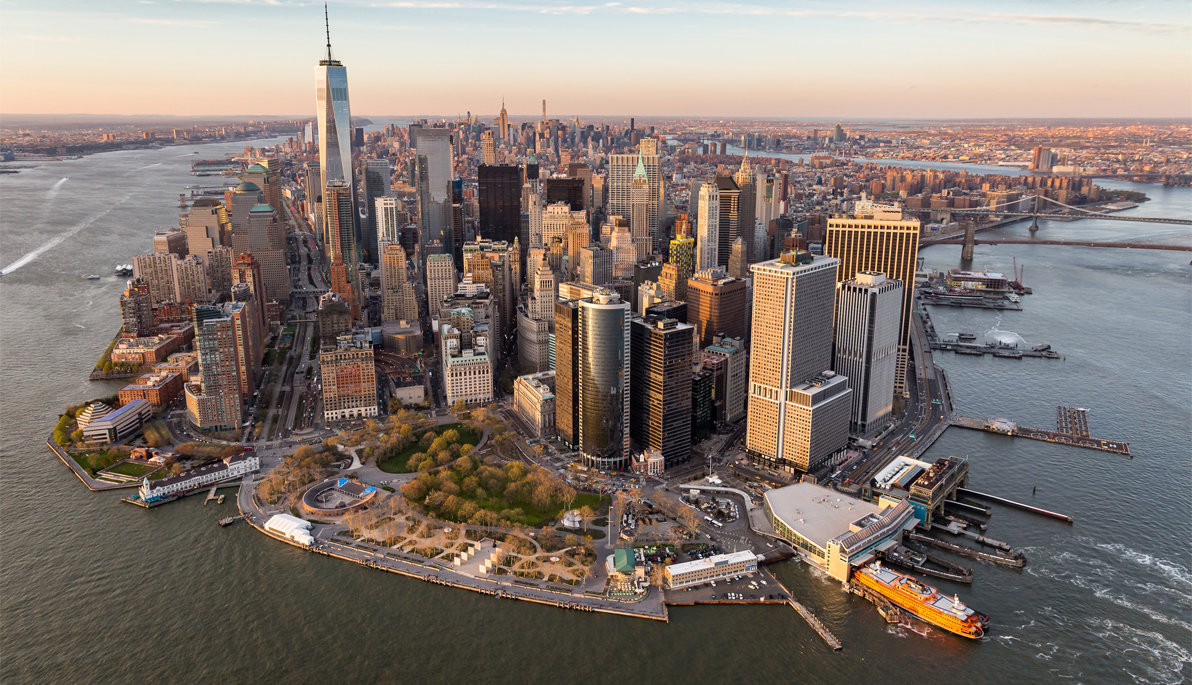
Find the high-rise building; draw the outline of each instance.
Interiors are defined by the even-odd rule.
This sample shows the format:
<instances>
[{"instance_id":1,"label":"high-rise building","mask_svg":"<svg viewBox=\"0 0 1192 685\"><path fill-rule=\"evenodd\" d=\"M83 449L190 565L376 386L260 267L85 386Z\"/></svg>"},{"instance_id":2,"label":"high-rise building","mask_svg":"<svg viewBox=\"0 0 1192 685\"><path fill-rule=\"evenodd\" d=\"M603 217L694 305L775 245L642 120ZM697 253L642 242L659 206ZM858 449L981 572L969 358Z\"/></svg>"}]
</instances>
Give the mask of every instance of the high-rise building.
<instances>
[{"instance_id":1,"label":"high-rise building","mask_svg":"<svg viewBox=\"0 0 1192 685\"><path fill-rule=\"evenodd\" d=\"M178 302L186 304L204 303L210 300L207 279L206 266L201 258L196 255L192 255L182 259L174 259L172 264L173 270L174 288Z\"/></svg>"},{"instance_id":2,"label":"high-rise building","mask_svg":"<svg viewBox=\"0 0 1192 685\"><path fill-rule=\"evenodd\" d=\"M250 182L259 188L261 195L261 202L281 211L280 170L279 160L273 158L254 163L248 167L240 177L242 181Z\"/></svg>"},{"instance_id":3,"label":"high-rise building","mask_svg":"<svg viewBox=\"0 0 1192 685\"><path fill-rule=\"evenodd\" d=\"M507 143L510 142L510 127L507 112L503 101L498 119L499 135L503 143Z\"/></svg>"},{"instance_id":4,"label":"high-rise building","mask_svg":"<svg viewBox=\"0 0 1192 685\"><path fill-rule=\"evenodd\" d=\"M165 254L175 254L184 257L190 254L188 247L187 234L180 230L156 231L153 240L154 252Z\"/></svg>"},{"instance_id":5,"label":"high-rise building","mask_svg":"<svg viewBox=\"0 0 1192 685\"><path fill-rule=\"evenodd\" d=\"M584 178L562 177L550 177L545 180L546 200L547 204L565 203L572 211L587 210L586 193L587 184Z\"/></svg>"},{"instance_id":6,"label":"high-rise building","mask_svg":"<svg viewBox=\"0 0 1192 685\"><path fill-rule=\"evenodd\" d=\"M255 392L257 379L261 377L265 336L259 326L261 318L257 312L259 305L255 300L249 285L244 283L233 286L231 295L233 304L229 305L227 311L231 314L235 337L237 358L240 370L241 395L246 398L251 396Z\"/></svg>"},{"instance_id":7,"label":"high-rise building","mask_svg":"<svg viewBox=\"0 0 1192 685\"><path fill-rule=\"evenodd\" d=\"M325 234L323 227L324 214L322 207L322 195L323 183L320 163L316 161L305 163L305 182L304 186L305 198L305 211L318 239L322 241Z\"/></svg>"},{"instance_id":8,"label":"high-rise building","mask_svg":"<svg viewBox=\"0 0 1192 685\"><path fill-rule=\"evenodd\" d=\"M630 343L630 305L611 290L596 289L590 297L557 303L556 314L556 422L561 435L578 446L583 461L586 465L602 469L623 469L629 466L630 450L629 417Z\"/></svg>"},{"instance_id":9,"label":"high-rise building","mask_svg":"<svg viewBox=\"0 0 1192 685\"><path fill-rule=\"evenodd\" d=\"M724 359L724 377L723 390L715 394L715 400L722 404L725 422L734 423L745 417L745 403L748 381L748 357L742 340L717 335L713 337L713 343L703 349L704 358L720 357Z\"/></svg>"},{"instance_id":10,"label":"high-rise building","mask_svg":"<svg viewBox=\"0 0 1192 685\"><path fill-rule=\"evenodd\" d=\"M217 299L229 295L232 284L232 268L234 261L233 249L229 246L217 245L207 251L203 256L206 262L208 286L213 296Z\"/></svg>"},{"instance_id":11,"label":"high-rise building","mask_svg":"<svg viewBox=\"0 0 1192 685\"><path fill-rule=\"evenodd\" d=\"M836 299L836 319L834 339L835 356L834 371L845 376L853 394L850 430L855 436L870 437L890 420L892 414L900 316L903 302L901 281L888 279L882 273L861 271L853 279L837 284Z\"/></svg>"},{"instance_id":12,"label":"high-rise building","mask_svg":"<svg viewBox=\"0 0 1192 685\"><path fill-rule=\"evenodd\" d=\"M519 355L519 363L533 367L538 371L549 370L550 338L553 330L554 314L554 306L557 296L555 276L543 254L539 259L529 277L530 293L525 304L519 307L518 315Z\"/></svg>"},{"instance_id":13,"label":"high-rise building","mask_svg":"<svg viewBox=\"0 0 1192 685\"><path fill-rule=\"evenodd\" d=\"M222 244L221 227L227 221L220 216L226 216L226 212L215 198L201 198L185 213L185 231L188 253L202 257L211 249Z\"/></svg>"},{"instance_id":14,"label":"high-rise building","mask_svg":"<svg viewBox=\"0 0 1192 685\"><path fill-rule=\"evenodd\" d=\"M746 254L746 264L751 263L755 239L756 224L755 207L756 189L752 169L748 159L747 149L739 169L733 180L739 188L738 203L737 233L731 238L734 242L738 238L742 238L745 244Z\"/></svg>"},{"instance_id":15,"label":"high-rise building","mask_svg":"<svg viewBox=\"0 0 1192 685\"><path fill-rule=\"evenodd\" d=\"M128 336L139 336L147 333L153 326L153 300L147 283L143 281L130 282L120 298L120 307L122 323L122 334Z\"/></svg>"},{"instance_id":16,"label":"high-rise building","mask_svg":"<svg viewBox=\"0 0 1192 685\"><path fill-rule=\"evenodd\" d=\"M264 280L260 263L256 260L252 254L243 254L236 257L230 270L231 280L230 289L234 289L237 284L247 284L257 305L255 309L258 321L258 329L266 338L269 327L265 311L267 302L271 299Z\"/></svg>"},{"instance_id":17,"label":"high-rise building","mask_svg":"<svg viewBox=\"0 0 1192 685\"><path fill-rule=\"evenodd\" d=\"M920 222L915 219L904 219L900 208L868 202L858 202L852 215L837 215L829 217L823 253L841 260L836 282L843 282L854 278L858 272L865 271L885 274L888 279L902 281L903 286L898 355L895 380L895 391L907 395L905 377L908 361L914 295L912 286L915 274L920 233Z\"/></svg>"},{"instance_id":18,"label":"high-rise building","mask_svg":"<svg viewBox=\"0 0 1192 685\"><path fill-rule=\"evenodd\" d=\"M701 349L712 344L713 337L718 334L734 338L743 338L746 332L747 285L744 279L730 277L722 270L716 269L696 272L687 283L686 301L688 305L688 323L694 324Z\"/></svg>"},{"instance_id":19,"label":"high-rise building","mask_svg":"<svg viewBox=\"0 0 1192 685\"><path fill-rule=\"evenodd\" d=\"M602 286L612 281L613 250L598 246L584 247L580 249L579 270L579 282L597 286Z\"/></svg>"},{"instance_id":20,"label":"high-rise building","mask_svg":"<svg viewBox=\"0 0 1192 685\"><path fill-rule=\"evenodd\" d=\"M719 259L720 231L719 221L720 217L720 197L718 183L705 183L700 186L699 197L699 208L697 232L697 258L695 264L695 270L706 270L716 268L722 264Z\"/></svg>"},{"instance_id":21,"label":"high-rise building","mask_svg":"<svg viewBox=\"0 0 1192 685\"><path fill-rule=\"evenodd\" d=\"M349 334L338 338L337 347L319 350L319 367L322 385L322 397L325 421L333 421L373 417L378 416L377 386L374 353L371 343L356 341Z\"/></svg>"},{"instance_id":22,"label":"high-rise building","mask_svg":"<svg viewBox=\"0 0 1192 685\"><path fill-rule=\"evenodd\" d=\"M354 318L360 318L360 298L358 292L358 280L354 224L355 211L352 202L351 188L343 181L329 181L324 190L325 227L327 234L326 242L329 260L330 288L344 302L350 307Z\"/></svg>"},{"instance_id":23,"label":"high-rise building","mask_svg":"<svg viewBox=\"0 0 1192 685\"><path fill-rule=\"evenodd\" d=\"M522 185L520 168L512 165L481 165L478 170L479 233L489 239L511 243L518 237L520 224L521 198Z\"/></svg>"},{"instance_id":24,"label":"high-rise building","mask_svg":"<svg viewBox=\"0 0 1192 685\"><path fill-rule=\"evenodd\" d=\"M490 166L497 164L493 132L491 130L487 130L482 133L482 165Z\"/></svg>"},{"instance_id":25,"label":"high-rise building","mask_svg":"<svg viewBox=\"0 0 1192 685\"><path fill-rule=\"evenodd\" d=\"M843 453L847 445L852 396L846 378L829 370L832 359L832 319L838 258L815 257L805 252L786 252L778 259L752 265L755 284L755 312L752 327L746 447L751 458L772 468L804 472L815 471Z\"/></svg>"},{"instance_id":26,"label":"high-rise building","mask_svg":"<svg viewBox=\"0 0 1192 685\"><path fill-rule=\"evenodd\" d=\"M444 253L451 254L454 243L452 182L454 175L451 134L447 128L421 127L417 128L411 127L411 137L416 153L416 184L423 259L432 254Z\"/></svg>"},{"instance_id":27,"label":"high-rise building","mask_svg":"<svg viewBox=\"0 0 1192 685\"><path fill-rule=\"evenodd\" d=\"M634 265L639 261L638 250L635 239L631 236L628 228L622 224L616 224L606 246L612 253L612 261L610 279L625 279L632 278L634 274Z\"/></svg>"},{"instance_id":28,"label":"high-rise building","mask_svg":"<svg viewBox=\"0 0 1192 685\"><path fill-rule=\"evenodd\" d=\"M668 468L689 458L691 447L691 386L694 327L673 319L648 316L632 320L631 328L631 350L630 427L631 437L638 450L655 449L661 451Z\"/></svg>"},{"instance_id":29,"label":"high-rise building","mask_svg":"<svg viewBox=\"0 0 1192 685\"><path fill-rule=\"evenodd\" d=\"M677 264L672 263L663 264L659 277L658 284L665 296L667 300L677 300L685 302L686 292L686 281L680 281L680 277ZM682 290L682 296L679 295L680 286Z\"/></svg>"},{"instance_id":30,"label":"high-rise building","mask_svg":"<svg viewBox=\"0 0 1192 685\"><path fill-rule=\"evenodd\" d=\"M714 180L719 201L719 212L717 220L717 265L726 266L731 253L731 247L736 238L743 233L740 208L741 191L733 177L723 176L717 176ZM705 213L701 208L701 222ZM713 209L709 208L709 215Z\"/></svg>"},{"instance_id":31,"label":"high-rise building","mask_svg":"<svg viewBox=\"0 0 1192 685\"><path fill-rule=\"evenodd\" d=\"M152 253L134 256L132 263L134 272L132 277L144 281L147 285L154 304L178 301L174 281L173 266L176 256L171 253Z\"/></svg>"},{"instance_id":32,"label":"high-rise building","mask_svg":"<svg viewBox=\"0 0 1192 685\"><path fill-rule=\"evenodd\" d=\"M638 154L617 154L609 156L607 181L608 187L608 213L632 219L634 198L634 178L639 175L639 169L646 182L645 194L647 207L648 237L656 241L660 239L660 228L664 186L661 171L660 157L657 153L656 140L639 145ZM637 237L637 231L631 226L631 232ZM645 152L653 148L654 153Z\"/></svg>"},{"instance_id":33,"label":"high-rise building","mask_svg":"<svg viewBox=\"0 0 1192 685\"><path fill-rule=\"evenodd\" d=\"M738 236L734 241L732 246L727 269L727 274L731 277L744 279L748 277L748 273L749 259L747 246L743 237Z\"/></svg>"},{"instance_id":34,"label":"high-rise building","mask_svg":"<svg viewBox=\"0 0 1192 685\"><path fill-rule=\"evenodd\" d=\"M377 202L379 198L390 195L391 189L391 173L390 164L387 159L365 159L362 163L365 195L365 204L368 214L367 224L361 232L358 243L361 261L371 264L377 263L379 259L379 245L380 223Z\"/></svg>"},{"instance_id":35,"label":"high-rise building","mask_svg":"<svg viewBox=\"0 0 1192 685\"><path fill-rule=\"evenodd\" d=\"M493 363L490 354L492 347L492 319L498 315L495 309L485 302L489 299L488 291L481 290L473 296L457 295L443 303L440 316L442 370L448 405L461 400L467 403L487 403L493 399Z\"/></svg>"},{"instance_id":36,"label":"high-rise building","mask_svg":"<svg viewBox=\"0 0 1192 685\"><path fill-rule=\"evenodd\" d=\"M199 429L215 431L233 431L239 428L244 416L244 403L242 391L241 362L246 356L238 350L236 328L230 306L198 305L193 310L195 334L194 346L198 353L200 382L185 384L185 394L189 420Z\"/></svg>"},{"instance_id":37,"label":"high-rise building","mask_svg":"<svg viewBox=\"0 0 1192 685\"><path fill-rule=\"evenodd\" d=\"M382 196L376 198L372 210L376 216L377 226L377 244L378 254L382 251L381 244L385 242L396 243L401 243L401 231L404 224L408 223L409 215L405 210L400 199L392 196Z\"/></svg>"},{"instance_id":38,"label":"high-rise building","mask_svg":"<svg viewBox=\"0 0 1192 685\"><path fill-rule=\"evenodd\" d=\"M381 265L381 284L382 306L381 319L382 323L405 320L410 321L417 321L419 317L416 297L413 285L409 280L406 264L406 255L404 249L398 243L382 242Z\"/></svg>"},{"instance_id":39,"label":"high-rise building","mask_svg":"<svg viewBox=\"0 0 1192 685\"><path fill-rule=\"evenodd\" d=\"M426 273L428 309L433 314L438 311L443 300L456 292L457 274L453 260L449 254L435 254L426 256Z\"/></svg>"},{"instance_id":40,"label":"high-rise building","mask_svg":"<svg viewBox=\"0 0 1192 685\"><path fill-rule=\"evenodd\" d=\"M346 69L341 62L333 58L330 44L328 23L326 57L320 61L316 71L316 110L318 122L320 189L325 189L330 181L344 181L350 196L355 184L352 176L351 149L352 132Z\"/></svg>"}]
</instances>

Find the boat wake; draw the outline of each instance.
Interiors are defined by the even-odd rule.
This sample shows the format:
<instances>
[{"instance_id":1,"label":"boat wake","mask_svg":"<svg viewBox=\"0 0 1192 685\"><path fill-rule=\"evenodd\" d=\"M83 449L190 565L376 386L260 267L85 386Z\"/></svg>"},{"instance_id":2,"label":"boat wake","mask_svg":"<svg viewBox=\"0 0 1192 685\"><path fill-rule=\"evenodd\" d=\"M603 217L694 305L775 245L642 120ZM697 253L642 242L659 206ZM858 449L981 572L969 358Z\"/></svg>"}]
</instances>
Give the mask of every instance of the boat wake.
<instances>
[{"instance_id":1,"label":"boat wake","mask_svg":"<svg viewBox=\"0 0 1192 685\"><path fill-rule=\"evenodd\" d=\"M991 329L985 332L984 336L995 340L1000 343L1015 344L1025 346L1026 342L1020 335L1014 332L1001 330L1000 325L1002 322L1002 315L998 312L995 323Z\"/></svg>"},{"instance_id":2,"label":"boat wake","mask_svg":"<svg viewBox=\"0 0 1192 685\"><path fill-rule=\"evenodd\" d=\"M129 196L125 197L106 209L89 217L66 231L52 238L45 243L24 255L1 270L0 275L6 275L20 269L63 242L89 226L107 214L127 200Z\"/></svg>"},{"instance_id":3,"label":"boat wake","mask_svg":"<svg viewBox=\"0 0 1192 685\"><path fill-rule=\"evenodd\" d=\"M68 177L64 177L53 185L46 193L46 199L50 201L54 200L62 186L68 181Z\"/></svg>"},{"instance_id":4,"label":"boat wake","mask_svg":"<svg viewBox=\"0 0 1192 685\"><path fill-rule=\"evenodd\" d=\"M133 170L129 172L130 174L142 170L159 166L163 164L160 162L157 163L138 168Z\"/></svg>"}]
</instances>

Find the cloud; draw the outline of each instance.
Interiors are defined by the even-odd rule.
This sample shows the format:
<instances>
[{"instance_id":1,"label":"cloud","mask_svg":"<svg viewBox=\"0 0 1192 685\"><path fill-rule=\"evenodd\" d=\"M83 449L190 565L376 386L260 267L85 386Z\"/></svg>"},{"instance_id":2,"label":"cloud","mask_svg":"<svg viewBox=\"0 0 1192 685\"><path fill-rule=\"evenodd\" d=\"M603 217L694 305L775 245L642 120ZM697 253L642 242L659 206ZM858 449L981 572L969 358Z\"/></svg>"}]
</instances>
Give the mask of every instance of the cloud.
<instances>
[{"instance_id":1,"label":"cloud","mask_svg":"<svg viewBox=\"0 0 1192 685\"><path fill-rule=\"evenodd\" d=\"M177 26L195 28L211 28L219 22L199 20L178 20L158 19L134 18L130 21L137 23L155 25Z\"/></svg>"},{"instance_id":2,"label":"cloud","mask_svg":"<svg viewBox=\"0 0 1192 685\"><path fill-rule=\"evenodd\" d=\"M37 35L19 35L18 37L26 40L48 42L83 42L84 39L80 38L66 37L61 36L57 37L53 37Z\"/></svg>"}]
</instances>

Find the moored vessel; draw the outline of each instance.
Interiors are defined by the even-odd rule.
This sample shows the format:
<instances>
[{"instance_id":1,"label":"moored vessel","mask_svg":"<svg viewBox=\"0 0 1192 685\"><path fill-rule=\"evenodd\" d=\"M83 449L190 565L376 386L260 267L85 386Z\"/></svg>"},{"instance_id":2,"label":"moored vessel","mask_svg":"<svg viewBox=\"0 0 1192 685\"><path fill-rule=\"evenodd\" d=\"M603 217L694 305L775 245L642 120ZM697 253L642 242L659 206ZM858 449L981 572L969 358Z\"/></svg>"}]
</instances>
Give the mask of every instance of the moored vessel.
<instances>
[{"instance_id":1,"label":"moored vessel","mask_svg":"<svg viewBox=\"0 0 1192 685\"><path fill-rule=\"evenodd\" d=\"M973 639L982 638L990 618L966 606L955 597L950 598L939 593L937 589L914 578L888 569L877 562L860 568L854 572L854 581L879 594L901 609L930 624L956 634Z\"/></svg>"}]
</instances>

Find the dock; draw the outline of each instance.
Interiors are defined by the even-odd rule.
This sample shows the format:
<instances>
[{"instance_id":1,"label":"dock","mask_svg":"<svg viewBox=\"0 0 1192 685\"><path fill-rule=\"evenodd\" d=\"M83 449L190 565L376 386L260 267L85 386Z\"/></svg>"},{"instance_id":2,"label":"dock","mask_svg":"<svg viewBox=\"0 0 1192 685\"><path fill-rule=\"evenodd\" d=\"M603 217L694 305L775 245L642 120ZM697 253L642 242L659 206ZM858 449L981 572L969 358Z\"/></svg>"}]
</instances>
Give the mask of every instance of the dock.
<instances>
[{"instance_id":1,"label":"dock","mask_svg":"<svg viewBox=\"0 0 1192 685\"><path fill-rule=\"evenodd\" d=\"M217 499L217 487L212 487L204 500L204 506L208 503Z\"/></svg>"},{"instance_id":2,"label":"dock","mask_svg":"<svg viewBox=\"0 0 1192 685\"><path fill-rule=\"evenodd\" d=\"M1022 437L1042 441L1110 452L1130 456L1129 444L1123 441L1102 439L1054 431L1019 426L1013 422L997 419L985 421L968 417L956 416L952 418L951 425L970 429L1002 434L1014 437Z\"/></svg>"},{"instance_id":3,"label":"dock","mask_svg":"<svg viewBox=\"0 0 1192 685\"><path fill-rule=\"evenodd\" d=\"M976 356L992 355L996 358L1014 359L1033 358L1062 359L1061 355L1045 345L1039 347L1044 349L1021 350L1014 346L1009 346L1002 344L988 343L984 344L970 343L958 340L944 340L930 342L932 350L939 351L951 351L958 354Z\"/></svg>"},{"instance_id":4,"label":"dock","mask_svg":"<svg viewBox=\"0 0 1192 685\"><path fill-rule=\"evenodd\" d=\"M1018 553L1012 555L987 553L957 544L944 541L924 534L910 532L906 535L911 540L945 549L959 554L997 563L1020 568L1024 566L1026 562L1025 555Z\"/></svg>"},{"instance_id":5,"label":"dock","mask_svg":"<svg viewBox=\"0 0 1192 685\"><path fill-rule=\"evenodd\" d=\"M1043 509L1022 503L1016 502L1003 498L963 488L958 488L958 493L961 493L995 502L1034 513L1062 520L1070 523L1074 523L1074 517Z\"/></svg>"},{"instance_id":6,"label":"dock","mask_svg":"<svg viewBox=\"0 0 1192 685\"><path fill-rule=\"evenodd\" d=\"M838 651L844 648L842 643L819 621L817 617L799 602L793 599L788 600L788 604L798 612L807 622L834 651Z\"/></svg>"},{"instance_id":7,"label":"dock","mask_svg":"<svg viewBox=\"0 0 1192 685\"><path fill-rule=\"evenodd\" d=\"M900 623L902 616L902 610L894 605L885 598L880 595L857 583L850 583L848 585L849 591L870 601L875 604L880 615L889 623Z\"/></svg>"}]
</instances>

